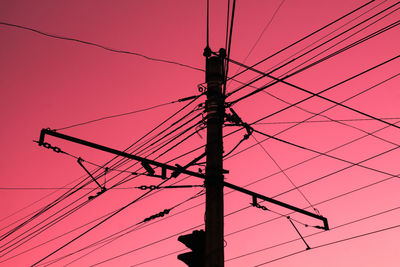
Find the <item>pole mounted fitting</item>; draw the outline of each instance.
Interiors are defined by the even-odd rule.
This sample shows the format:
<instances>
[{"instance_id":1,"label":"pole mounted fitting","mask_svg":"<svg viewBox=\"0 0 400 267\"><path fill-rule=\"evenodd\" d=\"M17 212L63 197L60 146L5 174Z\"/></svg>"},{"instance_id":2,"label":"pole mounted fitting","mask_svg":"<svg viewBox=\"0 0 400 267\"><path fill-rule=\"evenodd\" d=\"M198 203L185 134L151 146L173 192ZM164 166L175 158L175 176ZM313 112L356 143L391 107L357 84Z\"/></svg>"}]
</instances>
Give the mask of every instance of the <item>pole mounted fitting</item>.
<instances>
[{"instance_id":1,"label":"pole mounted fitting","mask_svg":"<svg viewBox=\"0 0 400 267\"><path fill-rule=\"evenodd\" d=\"M207 46L204 48L203 57L204 55L207 59L208 58L212 55L212 51L209 46Z\"/></svg>"}]
</instances>

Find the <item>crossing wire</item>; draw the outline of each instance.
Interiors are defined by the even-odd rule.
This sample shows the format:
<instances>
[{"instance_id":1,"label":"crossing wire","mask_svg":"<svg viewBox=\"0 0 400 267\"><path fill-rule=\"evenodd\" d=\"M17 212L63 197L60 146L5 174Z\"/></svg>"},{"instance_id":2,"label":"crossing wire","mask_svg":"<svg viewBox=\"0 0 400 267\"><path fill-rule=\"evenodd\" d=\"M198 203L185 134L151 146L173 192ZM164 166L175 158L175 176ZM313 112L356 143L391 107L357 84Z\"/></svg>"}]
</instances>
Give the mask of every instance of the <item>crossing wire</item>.
<instances>
[{"instance_id":1,"label":"crossing wire","mask_svg":"<svg viewBox=\"0 0 400 267\"><path fill-rule=\"evenodd\" d=\"M365 11L361 14L352 19L340 26L338 28L319 38L300 50L283 60L266 70L266 72L273 70L286 62L290 60L300 53L311 47L321 41L328 37L335 32L336 32L341 29L355 21L378 7L388 1L386 0L385 0ZM331 46L328 50L335 46L336 46L341 43L348 38L355 35L359 32L369 27L375 23L384 18L380 18L380 19L366 26L362 29L352 34L348 37L346 37L346 39L340 41L334 45ZM304 56L310 53L316 49L320 47L321 46L314 48L305 53ZM291 72L294 68L290 70L285 72L285 74ZM306 61L301 64L304 64L310 60L306 60ZM392 13L393 11L392 12L386 15L385 16L385 17ZM294 60L296 60L300 58L299 56L298 58ZM296 68L299 66L295 67Z\"/></svg>"},{"instance_id":2,"label":"crossing wire","mask_svg":"<svg viewBox=\"0 0 400 267\"><path fill-rule=\"evenodd\" d=\"M264 62L269 59L279 54L296 45L316 34L333 25L347 17L355 13L360 10L376 1L377 0L372 0L351 11L337 19L329 23L318 29L298 40L289 45L282 49L259 61L251 66L251 67L247 68L231 77L231 79L232 79L245 72L250 68L253 68Z\"/></svg>"},{"instance_id":3,"label":"crossing wire","mask_svg":"<svg viewBox=\"0 0 400 267\"><path fill-rule=\"evenodd\" d=\"M265 77L268 77L276 81L271 84L266 86L260 87L263 89L258 89L241 98L235 100L235 102L239 101L243 98L246 98L279 82L274 79L268 76L269 75L278 70L300 58L327 43L333 40L347 32L370 20L374 17L381 14L386 11L400 3L397 3L374 15L358 24L343 32L333 37L328 40L297 57L284 64L265 73L257 70L252 66L247 66L243 64L233 60L230 61L235 64L245 68L247 70L251 70L260 74L259 77L232 91L228 95L228 97L234 94L248 86L260 80ZM360 44L361 43L366 41L383 33L388 30L392 29L394 27L398 26L398 22L395 22L363 38L325 57L314 64L310 64L294 73L287 75L280 79L284 80L298 73L303 71L324 61L343 52Z\"/></svg>"}]
</instances>

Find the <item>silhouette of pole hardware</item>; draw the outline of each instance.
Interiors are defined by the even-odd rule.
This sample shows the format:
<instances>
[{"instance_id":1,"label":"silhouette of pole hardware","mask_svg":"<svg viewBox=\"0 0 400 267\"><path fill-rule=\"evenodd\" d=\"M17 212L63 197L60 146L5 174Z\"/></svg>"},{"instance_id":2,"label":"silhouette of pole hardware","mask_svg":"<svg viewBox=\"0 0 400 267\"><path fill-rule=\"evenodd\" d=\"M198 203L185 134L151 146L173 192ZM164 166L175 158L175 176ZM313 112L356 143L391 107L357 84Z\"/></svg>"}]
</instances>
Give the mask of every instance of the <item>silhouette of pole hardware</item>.
<instances>
[{"instance_id":1,"label":"silhouette of pole hardware","mask_svg":"<svg viewBox=\"0 0 400 267\"><path fill-rule=\"evenodd\" d=\"M274 199L265 196L246 189L229 183L227 182L222 183L227 187L243 193L252 196L252 203L250 203L254 206L258 206L257 199L261 199L265 201L269 202L294 211L314 218L322 221L323 223L323 227L317 227L317 228L325 230L329 230L328 220L324 217L305 210Z\"/></svg>"},{"instance_id":2,"label":"silhouette of pole hardware","mask_svg":"<svg viewBox=\"0 0 400 267\"><path fill-rule=\"evenodd\" d=\"M190 234L178 236L178 241L182 243L192 251L184 253L178 255L177 258L182 261L190 267L204 267L205 257L205 234L204 230L195 230Z\"/></svg>"},{"instance_id":3,"label":"silhouette of pole hardware","mask_svg":"<svg viewBox=\"0 0 400 267\"><path fill-rule=\"evenodd\" d=\"M205 186L203 185L181 185L163 186L151 185L149 186L145 185L141 185L143 186L135 187L142 190L149 190L164 189L168 189L185 188L203 187Z\"/></svg>"},{"instance_id":4,"label":"silhouette of pole hardware","mask_svg":"<svg viewBox=\"0 0 400 267\"><path fill-rule=\"evenodd\" d=\"M165 169L161 171L164 173L166 178L166 170L172 171L171 178L175 178L182 173L192 176L201 178L205 178L204 174L199 173L188 170L185 169L189 164L193 164L192 162L188 164L183 167L179 165L173 166L155 161L144 158L111 148L91 142L74 137L59 133L53 130L47 129L42 129L40 135L38 143L39 146L43 146L45 144L44 140L46 135L48 135L69 141L83 145L89 147L110 153L127 158L138 161L144 164L148 167L152 165L163 169ZM153 175L149 176L154 176L154 172Z\"/></svg>"}]
</instances>

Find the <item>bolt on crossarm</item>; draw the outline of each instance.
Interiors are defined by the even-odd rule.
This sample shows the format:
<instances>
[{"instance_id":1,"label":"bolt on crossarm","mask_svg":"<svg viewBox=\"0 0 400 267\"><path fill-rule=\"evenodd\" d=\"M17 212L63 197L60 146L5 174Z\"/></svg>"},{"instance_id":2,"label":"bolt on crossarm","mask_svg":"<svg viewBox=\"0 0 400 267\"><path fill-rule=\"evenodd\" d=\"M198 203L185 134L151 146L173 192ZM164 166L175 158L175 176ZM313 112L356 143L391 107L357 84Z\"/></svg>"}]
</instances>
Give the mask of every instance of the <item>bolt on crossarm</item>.
<instances>
[{"instance_id":1,"label":"bolt on crossarm","mask_svg":"<svg viewBox=\"0 0 400 267\"><path fill-rule=\"evenodd\" d=\"M205 223L205 240L206 244L205 251L205 267L220 267L224 266L224 235L223 182L223 136L222 129L224 118L224 97L222 91L222 87L224 80L224 58L220 56L214 56L206 55L206 70L207 98L205 106L206 111L207 129L206 160L206 172L205 176L206 200Z\"/></svg>"}]
</instances>

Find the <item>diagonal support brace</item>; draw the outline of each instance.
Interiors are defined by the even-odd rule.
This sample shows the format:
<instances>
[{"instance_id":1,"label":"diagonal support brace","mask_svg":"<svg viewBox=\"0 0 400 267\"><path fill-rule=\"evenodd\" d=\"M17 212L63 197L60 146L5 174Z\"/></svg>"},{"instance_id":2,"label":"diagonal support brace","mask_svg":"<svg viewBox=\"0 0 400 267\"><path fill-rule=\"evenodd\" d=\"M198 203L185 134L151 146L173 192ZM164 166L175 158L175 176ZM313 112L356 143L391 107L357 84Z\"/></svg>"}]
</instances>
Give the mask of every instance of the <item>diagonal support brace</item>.
<instances>
[{"instance_id":1,"label":"diagonal support brace","mask_svg":"<svg viewBox=\"0 0 400 267\"><path fill-rule=\"evenodd\" d=\"M101 190L102 191L106 191L106 188L101 186L99 183L92 175L84 166L82 163L83 159L79 157L77 161L78 163L86 172L93 180L99 187Z\"/></svg>"}]
</instances>

